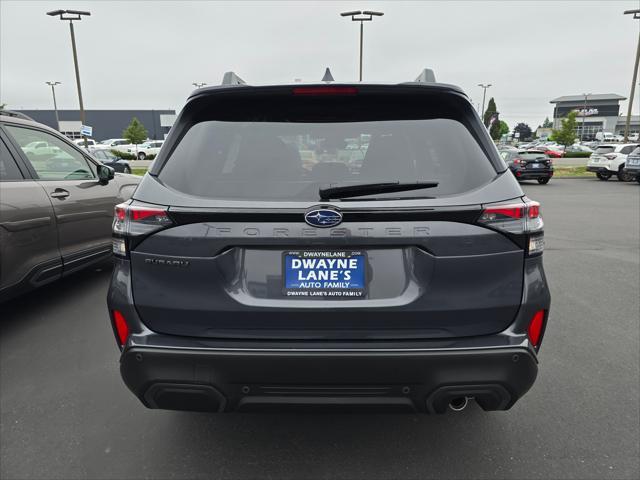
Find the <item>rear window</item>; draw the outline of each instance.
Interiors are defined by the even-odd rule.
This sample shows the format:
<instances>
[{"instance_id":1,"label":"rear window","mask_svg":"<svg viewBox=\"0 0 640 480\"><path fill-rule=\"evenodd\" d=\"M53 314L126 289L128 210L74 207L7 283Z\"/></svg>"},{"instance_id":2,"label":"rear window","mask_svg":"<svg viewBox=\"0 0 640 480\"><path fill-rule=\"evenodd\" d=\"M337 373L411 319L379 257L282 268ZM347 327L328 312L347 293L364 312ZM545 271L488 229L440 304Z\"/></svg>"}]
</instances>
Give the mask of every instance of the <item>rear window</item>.
<instances>
[{"instance_id":1,"label":"rear window","mask_svg":"<svg viewBox=\"0 0 640 480\"><path fill-rule=\"evenodd\" d=\"M531 160L543 158L547 158L547 155L543 152L527 152L519 155L522 159L527 160Z\"/></svg>"},{"instance_id":2,"label":"rear window","mask_svg":"<svg viewBox=\"0 0 640 480\"><path fill-rule=\"evenodd\" d=\"M358 102L353 99L343 99L333 115L331 108L336 98L296 105L291 111L281 104L277 115L254 113L243 119L199 119L186 126L184 135L176 146L159 174L159 179L172 188L192 195L224 199L279 200L319 200L318 191L321 187L364 183L398 181L402 182L437 181L440 186L431 189L388 194L376 194L375 198L429 197L456 194L481 186L495 177L496 171L467 125L464 112L452 107L446 115L430 115L429 109L420 109L419 118L414 105L403 111L395 105L382 116L370 103L360 109L345 107L345 102Z\"/></svg>"},{"instance_id":3,"label":"rear window","mask_svg":"<svg viewBox=\"0 0 640 480\"><path fill-rule=\"evenodd\" d=\"M597 147L594 153L599 154L604 154L611 153L615 151L615 147L613 146L600 146L598 147Z\"/></svg>"}]
</instances>

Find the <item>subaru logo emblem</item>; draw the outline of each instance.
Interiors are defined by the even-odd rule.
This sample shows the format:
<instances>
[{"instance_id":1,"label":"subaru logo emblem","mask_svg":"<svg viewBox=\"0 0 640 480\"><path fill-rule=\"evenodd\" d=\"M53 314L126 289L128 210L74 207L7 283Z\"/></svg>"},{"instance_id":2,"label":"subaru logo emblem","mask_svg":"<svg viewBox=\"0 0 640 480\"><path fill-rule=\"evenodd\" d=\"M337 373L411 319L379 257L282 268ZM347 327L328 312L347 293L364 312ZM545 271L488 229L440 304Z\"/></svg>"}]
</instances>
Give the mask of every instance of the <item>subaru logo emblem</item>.
<instances>
[{"instance_id":1,"label":"subaru logo emblem","mask_svg":"<svg viewBox=\"0 0 640 480\"><path fill-rule=\"evenodd\" d=\"M342 222L342 214L338 211L332 208L314 207L306 212L304 217L307 224L315 227L326 228L336 226Z\"/></svg>"}]
</instances>

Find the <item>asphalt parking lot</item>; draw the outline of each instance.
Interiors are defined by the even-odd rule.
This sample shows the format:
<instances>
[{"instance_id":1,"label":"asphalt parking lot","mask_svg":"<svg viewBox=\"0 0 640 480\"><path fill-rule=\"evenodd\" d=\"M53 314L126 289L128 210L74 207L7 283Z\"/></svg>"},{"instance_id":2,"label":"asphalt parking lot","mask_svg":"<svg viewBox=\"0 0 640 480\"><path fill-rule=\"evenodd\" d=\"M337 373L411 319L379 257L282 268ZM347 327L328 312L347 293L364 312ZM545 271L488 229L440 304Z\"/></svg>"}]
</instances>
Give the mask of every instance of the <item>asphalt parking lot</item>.
<instances>
[{"instance_id":1,"label":"asphalt parking lot","mask_svg":"<svg viewBox=\"0 0 640 480\"><path fill-rule=\"evenodd\" d=\"M147 410L130 394L119 378L116 347L105 307L109 271L87 271L0 306L0 477L5 478L363 478L639 478L639 394L640 188L637 184L578 179L552 180L548 185L524 184L527 195L543 204L547 244L545 265L552 292L552 313L542 348L539 378L531 391L509 411L484 413L475 404L463 411L440 416L255 414L216 415Z\"/></svg>"}]
</instances>

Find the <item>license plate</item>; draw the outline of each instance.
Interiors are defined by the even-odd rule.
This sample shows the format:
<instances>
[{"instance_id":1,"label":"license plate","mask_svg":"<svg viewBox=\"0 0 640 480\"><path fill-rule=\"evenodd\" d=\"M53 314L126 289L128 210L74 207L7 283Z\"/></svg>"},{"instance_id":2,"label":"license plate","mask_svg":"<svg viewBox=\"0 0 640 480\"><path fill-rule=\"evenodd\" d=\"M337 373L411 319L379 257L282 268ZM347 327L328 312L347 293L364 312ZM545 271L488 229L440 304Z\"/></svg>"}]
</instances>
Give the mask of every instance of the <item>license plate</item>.
<instances>
[{"instance_id":1,"label":"license plate","mask_svg":"<svg viewBox=\"0 0 640 480\"><path fill-rule=\"evenodd\" d=\"M285 296L293 298L315 298L338 299L361 298L366 295L366 254L361 251L328 251L310 250L308 251L288 251L283 253L283 265L284 281L283 292Z\"/></svg>"},{"instance_id":2,"label":"license plate","mask_svg":"<svg viewBox=\"0 0 640 480\"><path fill-rule=\"evenodd\" d=\"M541 164L537 163L534 163L529 165L531 169L532 168L541 168Z\"/></svg>"},{"instance_id":3,"label":"license plate","mask_svg":"<svg viewBox=\"0 0 640 480\"><path fill-rule=\"evenodd\" d=\"M628 159L626 163L630 165L633 165L640 164L640 158L631 158L633 159Z\"/></svg>"}]
</instances>

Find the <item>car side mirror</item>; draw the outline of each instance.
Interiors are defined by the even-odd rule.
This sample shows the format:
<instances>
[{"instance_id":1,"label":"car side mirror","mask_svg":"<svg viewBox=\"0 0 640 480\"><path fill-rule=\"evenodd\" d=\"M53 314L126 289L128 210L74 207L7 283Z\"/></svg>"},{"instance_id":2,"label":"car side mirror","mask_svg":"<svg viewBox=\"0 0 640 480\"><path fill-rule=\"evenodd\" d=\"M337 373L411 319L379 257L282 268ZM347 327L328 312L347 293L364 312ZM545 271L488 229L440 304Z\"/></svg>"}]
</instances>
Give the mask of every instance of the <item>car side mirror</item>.
<instances>
[{"instance_id":1,"label":"car side mirror","mask_svg":"<svg viewBox=\"0 0 640 480\"><path fill-rule=\"evenodd\" d=\"M106 184L114 178L114 172L115 170L111 167L101 164L97 165L97 171L99 180L101 184Z\"/></svg>"}]
</instances>

